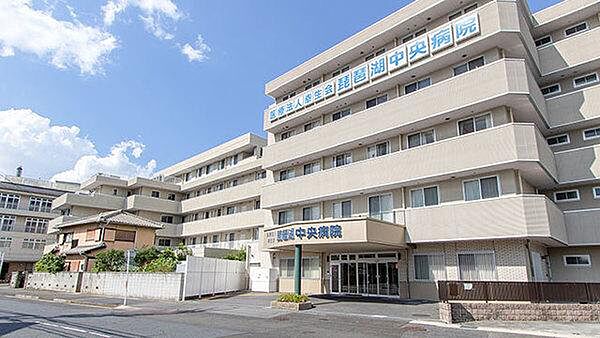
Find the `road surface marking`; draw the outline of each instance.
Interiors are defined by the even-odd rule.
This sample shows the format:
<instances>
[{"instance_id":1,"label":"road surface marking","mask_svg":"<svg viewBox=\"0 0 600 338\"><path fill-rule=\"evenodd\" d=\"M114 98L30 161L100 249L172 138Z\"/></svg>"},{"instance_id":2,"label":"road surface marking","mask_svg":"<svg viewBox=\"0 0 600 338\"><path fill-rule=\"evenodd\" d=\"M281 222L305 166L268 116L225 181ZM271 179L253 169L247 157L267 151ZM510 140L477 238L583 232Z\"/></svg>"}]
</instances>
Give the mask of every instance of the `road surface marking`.
<instances>
[{"instance_id":1,"label":"road surface marking","mask_svg":"<svg viewBox=\"0 0 600 338\"><path fill-rule=\"evenodd\" d=\"M90 331L68 326L64 326L52 323L46 322L37 321L36 323L42 325L57 328L61 328L65 330L76 331L76 332L85 333L106 338L109 338L110 336L98 332Z\"/></svg>"}]
</instances>

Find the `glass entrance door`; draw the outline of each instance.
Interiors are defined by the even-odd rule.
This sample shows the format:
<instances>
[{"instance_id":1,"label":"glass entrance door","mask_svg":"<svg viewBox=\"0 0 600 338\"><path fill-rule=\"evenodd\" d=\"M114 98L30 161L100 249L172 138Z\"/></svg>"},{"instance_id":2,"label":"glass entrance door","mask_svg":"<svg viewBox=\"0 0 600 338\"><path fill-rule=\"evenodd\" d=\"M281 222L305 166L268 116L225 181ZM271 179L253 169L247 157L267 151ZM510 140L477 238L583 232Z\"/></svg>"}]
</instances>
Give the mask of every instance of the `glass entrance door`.
<instances>
[{"instance_id":1,"label":"glass entrance door","mask_svg":"<svg viewBox=\"0 0 600 338\"><path fill-rule=\"evenodd\" d=\"M331 255L330 260L330 266L331 276L330 280L332 293L372 295L391 296L399 296L399 291L398 260L395 253L379 253L381 254L335 255Z\"/></svg>"}]
</instances>

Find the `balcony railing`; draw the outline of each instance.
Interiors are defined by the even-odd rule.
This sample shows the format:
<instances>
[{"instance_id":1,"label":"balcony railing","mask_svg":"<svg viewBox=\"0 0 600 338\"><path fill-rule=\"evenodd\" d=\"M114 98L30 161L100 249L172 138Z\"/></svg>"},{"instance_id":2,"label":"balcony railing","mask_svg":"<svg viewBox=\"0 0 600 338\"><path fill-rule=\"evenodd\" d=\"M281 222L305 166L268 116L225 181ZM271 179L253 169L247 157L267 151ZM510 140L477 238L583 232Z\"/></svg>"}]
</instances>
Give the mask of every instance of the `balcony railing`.
<instances>
[{"instance_id":1,"label":"balcony railing","mask_svg":"<svg viewBox=\"0 0 600 338\"><path fill-rule=\"evenodd\" d=\"M251 244L259 242L257 240L253 240L242 240L226 241L206 243L203 244L187 245L191 250L202 248L214 248L223 249L240 250Z\"/></svg>"},{"instance_id":2,"label":"balcony railing","mask_svg":"<svg viewBox=\"0 0 600 338\"><path fill-rule=\"evenodd\" d=\"M34 208L27 206L18 205L17 207L0 207L0 213L2 210L11 211L9 210L20 211L32 212L41 213L56 214L60 213L58 211L54 211L50 208Z\"/></svg>"}]
</instances>

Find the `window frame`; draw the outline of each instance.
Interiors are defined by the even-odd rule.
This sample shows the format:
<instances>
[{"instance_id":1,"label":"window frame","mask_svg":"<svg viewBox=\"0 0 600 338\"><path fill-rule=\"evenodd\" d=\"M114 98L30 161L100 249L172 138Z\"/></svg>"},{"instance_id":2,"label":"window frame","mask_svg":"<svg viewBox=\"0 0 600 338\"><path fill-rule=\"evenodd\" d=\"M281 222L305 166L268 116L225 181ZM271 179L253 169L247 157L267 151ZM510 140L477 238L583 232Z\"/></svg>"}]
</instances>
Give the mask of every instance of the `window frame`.
<instances>
[{"instance_id":1,"label":"window frame","mask_svg":"<svg viewBox=\"0 0 600 338\"><path fill-rule=\"evenodd\" d=\"M409 192L410 208L419 208L432 207L439 206L441 203L441 197L439 185L433 185L429 186L425 186L420 188L410 189ZM427 205L426 203L424 190L426 189L430 189L431 188L436 188L437 198L437 204L433 204ZM414 191L421 191L422 193L422 203L424 203L420 206L413 206L412 192Z\"/></svg>"},{"instance_id":2,"label":"window frame","mask_svg":"<svg viewBox=\"0 0 600 338\"><path fill-rule=\"evenodd\" d=\"M534 43L537 49L542 48L547 46L553 44L553 39L551 35L549 34L544 36L543 36L534 40ZM543 39L547 39L545 38L549 38L549 42L544 43L539 45L537 45L537 42Z\"/></svg>"},{"instance_id":3,"label":"window frame","mask_svg":"<svg viewBox=\"0 0 600 338\"><path fill-rule=\"evenodd\" d=\"M447 272L446 255L442 252L443 253L435 252L419 252L415 253L412 253L412 266L413 264L412 274L413 280L417 282L431 282L436 281L431 271L428 257L428 279L417 278L416 269L417 265L415 263L415 256L441 256L444 263L444 276L443 280L447 278Z\"/></svg>"},{"instance_id":4,"label":"window frame","mask_svg":"<svg viewBox=\"0 0 600 338\"><path fill-rule=\"evenodd\" d=\"M379 157L389 155L391 152L391 144L389 140L385 140L387 141L379 142L372 144L366 147L366 159L376 158ZM381 155L378 155L377 152L377 146L382 145L380 144L385 144L386 146L386 150L385 154ZM375 148L375 156L371 157L369 155L369 149L371 148Z\"/></svg>"},{"instance_id":5,"label":"window frame","mask_svg":"<svg viewBox=\"0 0 600 338\"><path fill-rule=\"evenodd\" d=\"M557 203L571 202L580 201L580 194L579 189L571 189L567 190L563 190L554 192L553 195L554 202ZM572 191L576 192L577 197L575 198L569 198L561 200L558 200L557 198L557 194L562 193L574 192Z\"/></svg>"},{"instance_id":6,"label":"window frame","mask_svg":"<svg viewBox=\"0 0 600 338\"><path fill-rule=\"evenodd\" d=\"M563 260L563 263L565 267L591 267L592 265L591 259L591 255L587 254L567 254L562 256ZM580 264L579 263L575 264L568 264L567 261L567 257L579 257L577 258L583 257L587 257L588 264Z\"/></svg>"},{"instance_id":7,"label":"window frame","mask_svg":"<svg viewBox=\"0 0 600 338\"><path fill-rule=\"evenodd\" d=\"M600 79L598 78L598 74L597 72L593 72L578 77L573 79L573 88L575 89L583 87L600 82ZM593 75L595 76L595 80L591 82L587 82L583 84L576 84L576 81L579 79L584 79L588 77L588 76L592 76Z\"/></svg>"},{"instance_id":8,"label":"window frame","mask_svg":"<svg viewBox=\"0 0 600 338\"><path fill-rule=\"evenodd\" d=\"M375 97L371 97L365 100L365 110L373 108L388 101L388 94L386 93L382 93L384 94L373 96ZM368 104L369 101L373 101L374 99L375 103L374 105L369 107ZM383 102L379 102L380 97L381 98L385 98Z\"/></svg>"},{"instance_id":9,"label":"window frame","mask_svg":"<svg viewBox=\"0 0 600 338\"><path fill-rule=\"evenodd\" d=\"M592 192L594 199L600 199L600 186L597 186L592 188Z\"/></svg>"},{"instance_id":10,"label":"window frame","mask_svg":"<svg viewBox=\"0 0 600 338\"><path fill-rule=\"evenodd\" d=\"M571 143L570 137L569 133L563 133L565 134L560 134L548 137L546 139L547 142L550 147L555 147L565 145L567 145ZM548 140L555 138L562 137L562 136L566 136L567 137L567 141L566 142L553 144L548 143Z\"/></svg>"},{"instance_id":11,"label":"window frame","mask_svg":"<svg viewBox=\"0 0 600 338\"><path fill-rule=\"evenodd\" d=\"M394 220L396 211L394 207L394 197L392 192L388 192L386 193L377 193L366 197L367 210L367 214L369 218L379 219L380 220L385 221L383 218L384 213L389 213L392 215L392 219ZM379 214L374 216L376 216L376 217L372 217L370 212L371 210L371 206L370 204L371 198L375 198L373 197L378 197L380 202L379 203L380 208L379 209ZM381 208L381 198L384 196L389 196L391 203L392 208L388 211L382 211ZM375 218L378 216L382 217L380 218Z\"/></svg>"},{"instance_id":12,"label":"window frame","mask_svg":"<svg viewBox=\"0 0 600 338\"><path fill-rule=\"evenodd\" d=\"M321 213L320 206L318 205L310 205L302 208L302 220L304 221L308 221L319 220L321 217ZM305 219L305 210L308 209L310 210L310 217L309 219ZM316 209L316 215L313 214L313 210L314 212Z\"/></svg>"},{"instance_id":13,"label":"window frame","mask_svg":"<svg viewBox=\"0 0 600 338\"><path fill-rule=\"evenodd\" d=\"M453 77L459 76L469 72L478 68L484 67L487 64L484 55L479 55L468 60L452 66L453 73ZM475 68L471 69L470 64L472 62L479 59L483 59L483 65L480 66ZM460 67L461 66L466 66L467 70L459 74L456 74L456 68Z\"/></svg>"},{"instance_id":14,"label":"window frame","mask_svg":"<svg viewBox=\"0 0 600 338\"><path fill-rule=\"evenodd\" d=\"M460 255L464 255L491 254L494 268L494 279L491 281L498 281L498 268L496 255L496 251L494 250L467 250L463 251L460 251L456 252L456 266L458 270L459 280L463 280L461 276L460 275L461 273L459 257ZM481 281L479 280L471 280L474 282Z\"/></svg>"},{"instance_id":15,"label":"window frame","mask_svg":"<svg viewBox=\"0 0 600 338\"><path fill-rule=\"evenodd\" d=\"M563 34L564 32L564 37L567 38L572 36L577 35L586 31L589 30L589 25L586 20L585 20L578 23L568 27L564 29ZM580 26L581 24L585 24L585 28L581 30L576 31L572 33L567 33L568 30Z\"/></svg>"},{"instance_id":16,"label":"window frame","mask_svg":"<svg viewBox=\"0 0 600 338\"><path fill-rule=\"evenodd\" d=\"M404 94L404 95L408 95L413 93L418 92L418 91L431 86L432 84L431 78L430 76L428 77L424 77L422 78L407 84L403 86ZM407 87L413 85L413 83L417 87L414 91L408 92L406 90ZM427 86L421 87L420 88L419 83L423 81L428 79L429 83Z\"/></svg>"},{"instance_id":17,"label":"window frame","mask_svg":"<svg viewBox=\"0 0 600 338\"><path fill-rule=\"evenodd\" d=\"M294 210L292 209L286 209L278 211L277 216L278 214L277 223L278 225L282 225L289 224L294 222ZM281 222L281 214L283 213L287 213L289 212L291 216L291 220L289 221L288 222L288 218L286 215L286 222L282 223Z\"/></svg>"},{"instance_id":18,"label":"window frame","mask_svg":"<svg viewBox=\"0 0 600 338\"><path fill-rule=\"evenodd\" d=\"M546 86L542 88L540 88L540 90L545 98L546 97L547 97L559 94L562 92L562 88L560 84L561 83L555 83ZM544 89L546 89L556 86L558 87L558 91L545 94L543 92Z\"/></svg>"},{"instance_id":19,"label":"window frame","mask_svg":"<svg viewBox=\"0 0 600 338\"><path fill-rule=\"evenodd\" d=\"M501 183L499 175L488 175L490 176L477 177L475 178L462 180L463 203L464 202L471 202L476 201L487 200L495 198L500 198L502 195ZM490 178L496 178L497 188L498 192L498 196L494 197L490 197L484 198L482 189L481 180L488 179ZM466 198L466 194L465 183L467 182L471 182L473 181L478 181L479 189L479 198L477 199L473 199L467 200Z\"/></svg>"},{"instance_id":20,"label":"window frame","mask_svg":"<svg viewBox=\"0 0 600 338\"><path fill-rule=\"evenodd\" d=\"M480 114L463 119L459 120L458 119L456 123L457 131L457 136L462 136L471 134L485 130L490 129L494 127L494 122L493 115L490 111L486 113ZM487 115L491 116L490 117L490 126L484 129L477 130L476 128L475 119L479 117L485 116ZM473 122L473 132L462 134L460 132L460 123L468 120L472 120Z\"/></svg>"},{"instance_id":21,"label":"window frame","mask_svg":"<svg viewBox=\"0 0 600 338\"><path fill-rule=\"evenodd\" d=\"M597 127L593 128L589 128L585 130L582 131L583 140L586 141L595 139L600 138L600 134L598 135L593 136L589 137L586 136L586 132L588 132L594 130L600 130L600 127Z\"/></svg>"},{"instance_id":22,"label":"window frame","mask_svg":"<svg viewBox=\"0 0 600 338\"><path fill-rule=\"evenodd\" d=\"M429 129L413 133L406 136L406 149L410 149L420 147L429 144L437 142L437 134L435 128L430 128L432 129ZM432 131L433 133L433 138L434 138L433 142L425 143L423 143L423 134ZM419 135L419 145L412 147L410 146L410 142L409 140L411 136L416 136L414 135Z\"/></svg>"},{"instance_id":23,"label":"window frame","mask_svg":"<svg viewBox=\"0 0 600 338\"><path fill-rule=\"evenodd\" d=\"M347 109L340 110L335 112L331 114L331 122L335 122L340 120L353 114L351 108L347 108ZM337 114L339 114L340 117L336 119L333 117Z\"/></svg>"},{"instance_id":24,"label":"window frame","mask_svg":"<svg viewBox=\"0 0 600 338\"><path fill-rule=\"evenodd\" d=\"M336 168L341 167L352 164L353 162L352 155L352 151L348 151L350 152L346 152L338 154L332 156L332 168ZM337 165L336 157L338 157L339 156L344 156L344 164L340 165ZM349 157L349 163L348 160L347 160Z\"/></svg>"},{"instance_id":25,"label":"window frame","mask_svg":"<svg viewBox=\"0 0 600 338\"><path fill-rule=\"evenodd\" d=\"M351 198L347 200L341 200L333 202L332 203L332 218L334 219L338 219L351 218L354 212L353 208L354 208ZM347 217L344 216L343 209L344 211L343 205L346 201L350 203L350 215ZM335 204L339 204L340 206L340 217L336 217L335 214Z\"/></svg>"}]
</instances>

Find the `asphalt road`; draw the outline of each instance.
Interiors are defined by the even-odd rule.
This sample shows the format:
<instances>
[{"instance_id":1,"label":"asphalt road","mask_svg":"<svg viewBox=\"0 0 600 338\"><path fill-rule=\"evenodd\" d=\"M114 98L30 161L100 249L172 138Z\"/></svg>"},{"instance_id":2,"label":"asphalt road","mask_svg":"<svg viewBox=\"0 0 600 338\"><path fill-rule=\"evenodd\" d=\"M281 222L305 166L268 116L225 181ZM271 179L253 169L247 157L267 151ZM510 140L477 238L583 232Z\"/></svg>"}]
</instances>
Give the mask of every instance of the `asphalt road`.
<instances>
[{"instance_id":1,"label":"asphalt road","mask_svg":"<svg viewBox=\"0 0 600 338\"><path fill-rule=\"evenodd\" d=\"M0 336L5 337L234 337L240 336L253 337L387 337L395 336L412 337L512 337L504 333L489 333L473 330L448 328L416 324L412 324L407 321L330 315L326 314L290 313L270 312L264 309L225 312L205 306L199 306L191 303L175 308L145 309L130 309L122 310L83 306L17 298L0 297Z\"/></svg>"}]
</instances>

